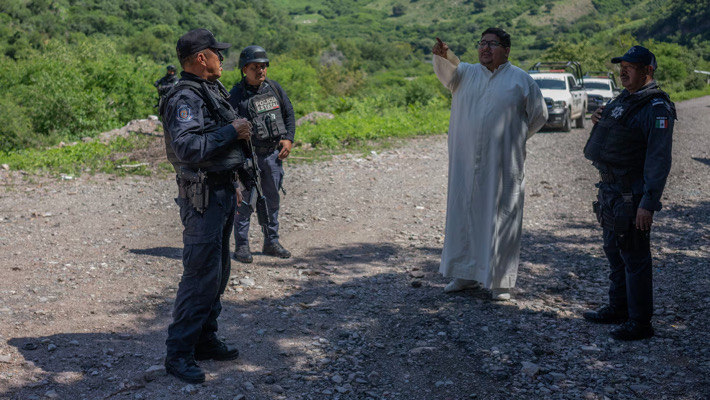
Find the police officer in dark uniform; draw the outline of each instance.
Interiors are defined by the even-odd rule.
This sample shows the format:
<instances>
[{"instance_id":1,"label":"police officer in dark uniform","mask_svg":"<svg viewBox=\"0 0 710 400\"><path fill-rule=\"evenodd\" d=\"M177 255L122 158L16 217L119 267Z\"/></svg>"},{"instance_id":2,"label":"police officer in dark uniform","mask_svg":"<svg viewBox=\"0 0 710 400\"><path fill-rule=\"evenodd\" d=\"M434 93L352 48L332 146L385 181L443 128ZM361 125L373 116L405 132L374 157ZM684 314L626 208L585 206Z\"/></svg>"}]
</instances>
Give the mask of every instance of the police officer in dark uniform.
<instances>
[{"instance_id":1,"label":"police officer in dark uniform","mask_svg":"<svg viewBox=\"0 0 710 400\"><path fill-rule=\"evenodd\" d=\"M206 376L195 360L233 360L240 354L237 349L227 345L216 337L218 317L222 308L220 300L228 282L230 273L230 239L235 208L242 196L237 193L237 170L245 161L243 146L251 131L251 124L245 119L239 118L227 101L228 93L218 79L221 75L223 58L221 51L230 47L229 43L218 43L211 32L205 29L196 29L185 34L177 41L177 54L183 69L179 82L161 101L161 115L163 120L167 157L176 170L179 194L175 201L179 206L183 227L183 272L173 310L173 321L168 328L166 372L190 383L202 383Z\"/></svg>"},{"instance_id":2,"label":"police officer in dark uniform","mask_svg":"<svg viewBox=\"0 0 710 400\"><path fill-rule=\"evenodd\" d=\"M175 85L178 81L178 77L176 75L176 67L173 65L168 65L166 69L166 75L154 82L154 86L157 88L159 97L165 96Z\"/></svg>"},{"instance_id":3,"label":"police officer in dark uniform","mask_svg":"<svg viewBox=\"0 0 710 400\"><path fill-rule=\"evenodd\" d=\"M594 208L598 220L603 228L604 250L611 268L610 276L609 304L597 310L584 312L584 319L597 323L623 323L609 332L616 340L636 340L648 338L655 334L651 322L653 310L652 260L650 249L650 233L654 212L661 210L661 198L671 166L672 133L676 114L675 107L668 95L659 88L653 77L657 64L654 54L642 46L633 46L625 55L611 59L612 63L620 63L620 78L625 90L607 105L595 111L591 121L595 124L584 150L585 155L599 171L601 180Z\"/></svg>"},{"instance_id":4,"label":"police officer in dark uniform","mask_svg":"<svg viewBox=\"0 0 710 400\"><path fill-rule=\"evenodd\" d=\"M292 105L286 93L278 83L266 78L269 61L265 50L261 47L252 45L247 47L240 53L239 64L243 77L230 91L230 103L240 115L246 116L253 125L252 139L258 166L261 171L261 185L268 207L269 221L264 232L263 254L288 259L291 255L279 242L279 228L278 215L280 203L279 191L284 175L282 161L287 158L291 150L295 134L295 118ZM241 208L234 221L235 249L235 258L242 263L251 263L253 259L248 242L248 235L251 213L248 209L243 212ZM250 193L246 192L244 197L248 198Z\"/></svg>"}]
</instances>

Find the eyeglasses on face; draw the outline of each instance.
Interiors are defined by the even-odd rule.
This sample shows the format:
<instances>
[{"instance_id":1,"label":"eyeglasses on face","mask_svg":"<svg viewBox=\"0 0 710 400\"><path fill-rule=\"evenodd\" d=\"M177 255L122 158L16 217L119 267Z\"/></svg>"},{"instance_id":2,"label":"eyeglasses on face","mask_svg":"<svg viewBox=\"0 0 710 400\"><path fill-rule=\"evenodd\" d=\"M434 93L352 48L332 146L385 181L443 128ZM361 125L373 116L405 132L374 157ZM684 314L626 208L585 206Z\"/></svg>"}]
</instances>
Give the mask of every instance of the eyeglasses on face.
<instances>
[{"instance_id":1,"label":"eyeglasses on face","mask_svg":"<svg viewBox=\"0 0 710 400\"><path fill-rule=\"evenodd\" d=\"M487 46L493 49L497 48L497 47L501 46L501 43L495 40L488 41L484 40L481 40L477 42L477 44L479 48L483 48Z\"/></svg>"},{"instance_id":2,"label":"eyeglasses on face","mask_svg":"<svg viewBox=\"0 0 710 400\"><path fill-rule=\"evenodd\" d=\"M210 48L208 49L216 55L217 55L220 62L223 62L224 58L220 50L212 49L214 48Z\"/></svg>"},{"instance_id":3,"label":"eyeglasses on face","mask_svg":"<svg viewBox=\"0 0 710 400\"><path fill-rule=\"evenodd\" d=\"M266 70L268 66L267 65L266 63L250 63L252 64L248 64L248 68L255 71L262 70Z\"/></svg>"}]
</instances>

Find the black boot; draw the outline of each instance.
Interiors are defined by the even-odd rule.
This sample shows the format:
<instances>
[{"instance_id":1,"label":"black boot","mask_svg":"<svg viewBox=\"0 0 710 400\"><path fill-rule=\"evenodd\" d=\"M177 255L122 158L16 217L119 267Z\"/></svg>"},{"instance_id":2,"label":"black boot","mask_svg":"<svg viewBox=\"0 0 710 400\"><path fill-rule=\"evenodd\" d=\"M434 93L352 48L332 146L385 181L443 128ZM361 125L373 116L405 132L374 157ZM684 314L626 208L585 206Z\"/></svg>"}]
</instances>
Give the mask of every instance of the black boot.
<instances>
[{"instance_id":1,"label":"black boot","mask_svg":"<svg viewBox=\"0 0 710 400\"><path fill-rule=\"evenodd\" d=\"M196 384L203 383L205 380L205 375L203 371L196 362L192 354L185 354L187 355L167 356L165 362L166 373L172 375L185 382Z\"/></svg>"},{"instance_id":2,"label":"black boot","mask_svg":"<svg viewBox=\"0 0 710 400\"><path fill-rule=\"evenodd\" d=\"M628 318L628 312L626 308L609 306L605 306L595 311L587 311L583 313L583 317L588 321L601 324L624 323Z\"/></svg>"},{"instance_id":3,"label":"black boot","mask_svg":"<svg viewBox=\"0 0 710 400\"><path fill-rule=\"evenodd\" d=\"M237 261L244 263L253 263L253 257L250 251L249 244L244 245L240 245L235 248L234 257Z\"/></svg>"},{"instance_id":4,"label":"black boot","mask_svg":"<svg viewBox=\"0 0 710 400\"><path fill-rule=\"evenodd\" d=\"M195 346L195 360L206 360L210 359L220 361L235 360L239 355L239 350L235 347L229 346L217 338L203 344L199 344Z\"/></svg>"},{"instance_id":5,"label":"black boot","mask_svg":"<svg viewBox=\"0 0 710 400\"><path fill-rule=\"evenodd\" d=\"M280 243L276 242L269 245L264 245L261 252L265 255L275 256L277 257L286 259L291 257L291 253L284 248Z\"/></svg>"},{"instance_id":6,"label":"black boot","mask_svg":"<svg viewBox=\"0 0 710 400\"><path fill-rule=\"evenodd\" d=\"M629 320L620 326L610 331L610 336L615 339L618 340L630 341L646 339L654 336L654 329L650 323L640 323L633 320Z\"/></svg>"}]
</instances>

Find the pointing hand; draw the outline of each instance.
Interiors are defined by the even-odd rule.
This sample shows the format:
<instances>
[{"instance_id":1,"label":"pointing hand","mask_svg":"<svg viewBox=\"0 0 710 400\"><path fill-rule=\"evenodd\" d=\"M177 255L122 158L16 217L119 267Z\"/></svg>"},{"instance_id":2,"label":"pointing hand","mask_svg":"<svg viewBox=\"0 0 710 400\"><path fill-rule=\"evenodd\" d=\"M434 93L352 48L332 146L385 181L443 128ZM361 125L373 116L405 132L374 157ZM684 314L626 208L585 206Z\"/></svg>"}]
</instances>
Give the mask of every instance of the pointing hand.
<instances>
[{"instance_id":1,"label":"pointing hand","mask_svg":"<svg viewBox=\"0 0 710 400\"><path fill-rule=\"evenodd\" d=\"M449 46L439 38L437 36L436 41L437 41L435 45L434 45L432 49L432 53L441 57L446 58L447 52L449 48Z\"/></svg>"}]
</instances>

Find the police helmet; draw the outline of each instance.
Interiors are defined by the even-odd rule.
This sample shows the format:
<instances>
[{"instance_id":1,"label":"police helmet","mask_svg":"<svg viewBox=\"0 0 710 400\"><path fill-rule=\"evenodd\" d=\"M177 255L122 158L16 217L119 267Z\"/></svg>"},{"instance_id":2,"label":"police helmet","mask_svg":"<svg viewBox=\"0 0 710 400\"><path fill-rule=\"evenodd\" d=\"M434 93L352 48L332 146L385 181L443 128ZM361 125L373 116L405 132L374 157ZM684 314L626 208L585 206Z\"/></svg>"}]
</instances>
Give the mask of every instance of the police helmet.
<instances>
[{"instance_id":1,"label":"police helmet","mask_svg":"<svg viewBox=\"0 0 710 400\"><path fill-rule=\"evenodd\" d=\"M245 47L240 54L239 61L239 66L240 70L248 64L253 63L266 63L267 67L269 66L269 60L266 53L265 49L260 46L253 45Z\"/></svg>"},{"instance_id":2,"label":"police helmet","mask_svg":"<svg viewBox=\"0 0 710 400\"><path fill-rule=\"evenodd\" d=\"M166 71L176 71L176 67L175 66L171 64L172 65L168 65L166 69L168 70Z\"/></svg>"}]
</instances>

